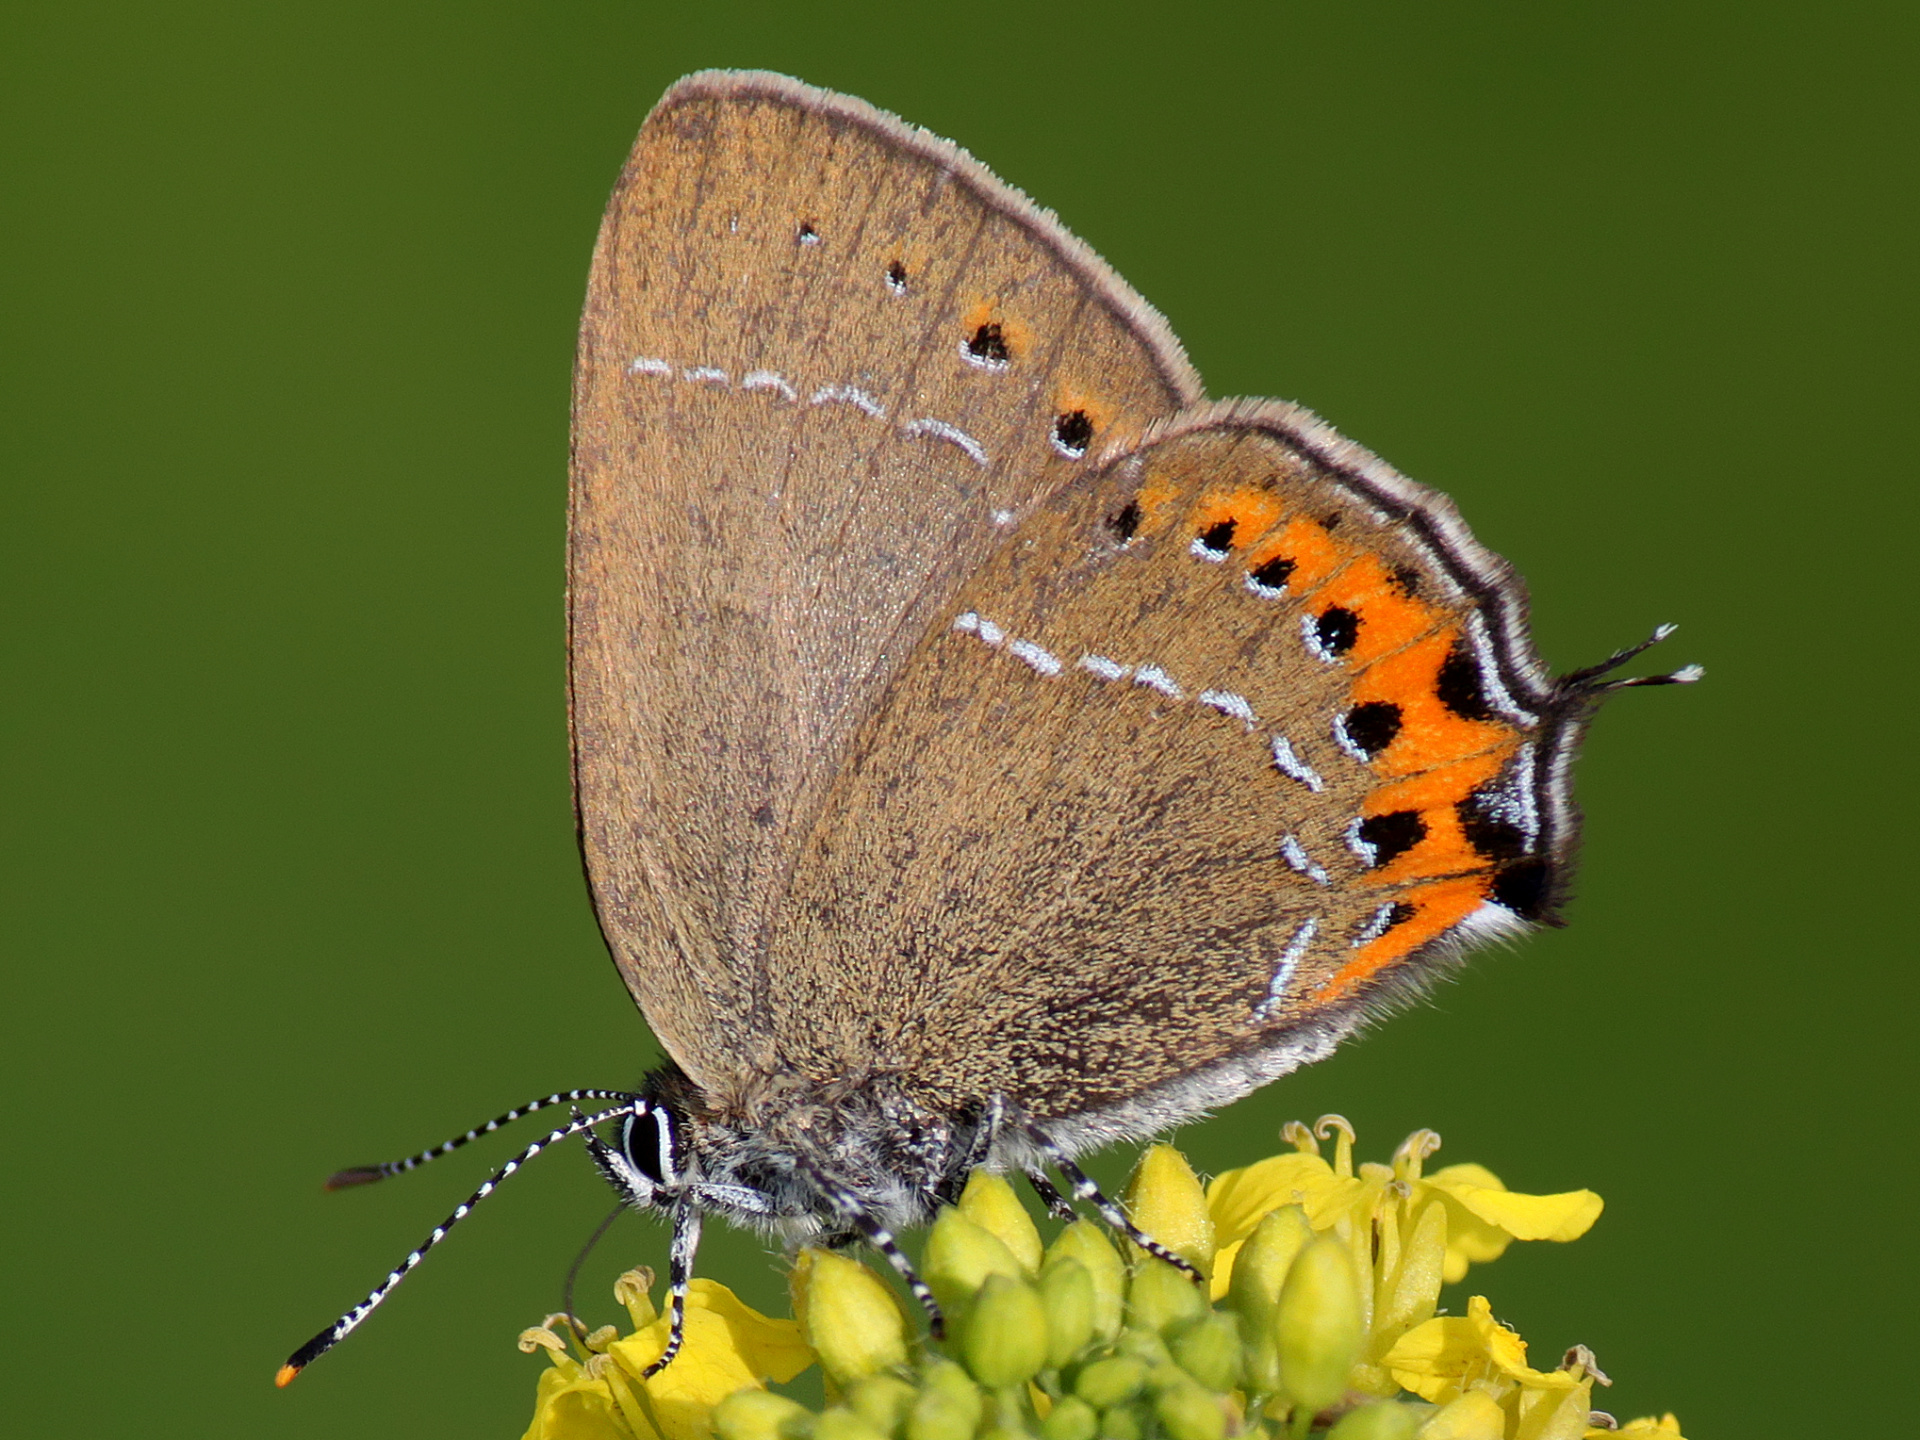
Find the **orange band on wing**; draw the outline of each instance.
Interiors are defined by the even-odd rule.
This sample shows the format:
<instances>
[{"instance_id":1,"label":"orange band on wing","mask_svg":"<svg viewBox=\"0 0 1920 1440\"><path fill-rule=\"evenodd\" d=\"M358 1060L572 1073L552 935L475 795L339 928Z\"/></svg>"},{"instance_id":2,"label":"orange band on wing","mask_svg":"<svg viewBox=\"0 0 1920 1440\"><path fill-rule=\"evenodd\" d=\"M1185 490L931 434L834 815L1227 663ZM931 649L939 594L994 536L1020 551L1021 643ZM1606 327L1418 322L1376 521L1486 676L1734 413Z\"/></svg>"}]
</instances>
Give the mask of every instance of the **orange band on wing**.
<instances>
[{"instance_id":1,"label":"orange band on wing","mask_svg":"<svg viewBox=\"0 0 1920 1440\"><path fill-rule=\"evenodd\" d=\"M1353 957L1312 998L1317 1003L1339 999L1413 950L1445 933L1474 911L1484 901L1492 883L1489 876L1471 876L1420 887L1399 897L1399 902L1413 907L1415 913L1356 951Z\"/></svg>"}]
</instances>

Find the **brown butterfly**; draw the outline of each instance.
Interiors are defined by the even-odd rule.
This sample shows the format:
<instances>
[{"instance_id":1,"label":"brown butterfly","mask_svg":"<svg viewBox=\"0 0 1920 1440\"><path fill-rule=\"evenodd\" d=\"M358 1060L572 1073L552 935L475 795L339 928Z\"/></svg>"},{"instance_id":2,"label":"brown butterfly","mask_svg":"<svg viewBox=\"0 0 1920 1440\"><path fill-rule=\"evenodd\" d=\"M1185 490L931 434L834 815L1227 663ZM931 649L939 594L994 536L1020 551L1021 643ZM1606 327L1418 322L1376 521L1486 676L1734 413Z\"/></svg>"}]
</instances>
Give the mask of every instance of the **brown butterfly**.
<instances>
[{"instance_id":1,"label":"brown butterfly","mask_svg":"<svg viewBox=\"0 0 1920 1440\"><path fill-rule=\"evenodd\" d=\"M892 1235L953 1199L971 1167L1021 1168L1059 1209L1047 1165L1146 1249L1185 1265L1134 1228L1072 1162L1084 1150L1161 1131L1327 1054L1366 1017L1420 992L1472 941L1555 921L1577 832L1568 768L1595 703L1612 689L1697 679L1698 668L1622 681L1603 678L1645 645L1556 680L1533 652L1519 577L1473 540L1447 498L1415 485L1299 408L1269 400L1210 403L1165 322L1080 241L954 146L854 100L765 73L704 72L675 84L648 119L610 203L593 260L576 374L570 548L571 724L581 840L600 923L623 977L671 1059L638 1093L585 1089L547 1097L413 1159L341 1173L341 1186L401 1172L546 1105L609 1101L526 1148L358 1306L291 1357L281 1383L355 1327L467 1209L540 1149L578 1132L625 1201L671 1214L672 1361L702 1215L713 1212L793 1242L873 1244L940 1317Z\"/></svg>"}]
</instances>

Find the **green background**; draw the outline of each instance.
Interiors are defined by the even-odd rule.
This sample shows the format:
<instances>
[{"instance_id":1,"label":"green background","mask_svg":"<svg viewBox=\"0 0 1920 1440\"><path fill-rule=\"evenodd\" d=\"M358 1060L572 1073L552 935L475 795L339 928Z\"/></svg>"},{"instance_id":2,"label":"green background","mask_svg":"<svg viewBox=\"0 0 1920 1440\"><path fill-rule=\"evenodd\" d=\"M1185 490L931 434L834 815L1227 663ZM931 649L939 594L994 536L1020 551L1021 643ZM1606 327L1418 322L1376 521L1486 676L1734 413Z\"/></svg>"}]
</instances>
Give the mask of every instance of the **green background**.
<instances>
[{"instance_id":1,"label":"green background","mask_svg":"<svg viewBox=\"0 0 1920 1440\"><path fill-rule=\"evenodd\" d=\"M705 65L768 66L865 97L957 140L1062 216L1172 319L1213 393L1290 396L1458 501L1480 535L1530 577L1543 653L1570 668L1671 619L1684 625L1661 659L1706 663L1705 685L1625 696L1600 719L1579 776L1590 824L1572 927L1485 957L1435 1002L1181 1137L1209 1169L1272 1151L1282 1120L1344 1111L1373 1159L1421 1124L1522 1189L1598 1188L1608 1211L1578 1245L1521 1247L1474 1279L1546 1363L1583 1340L1619 1382L1600 1402L1623 1416L1676 1408L1692 1438L1865 1433L1911 1415L1913 1166L1912 511L1916 27L1910 6L810 5L553 4L15 5L4 45L5 676L5 1428L18 1435L517 1435L539 1367L512 1340L558 1304L562 1273L609 1200L577 1152L543 1160L480 1213L368 1327L284 1394L268 1383L282 1356L385 1272L496 1158L470 1153L407 1182L325 1197L327 1171L415 1148L549 1088L631 1083L656 1052L599 947L574 854L564 748L561 565L569 351L598 211L644 113L673 77ZM586 1313L611 1319L606 1279L665 1250L659 1228L628 1218L590 1268ZM716 1235L702 1269L773 1305L780 1280L746 1240Z\"/></svg>"}]
</instances>

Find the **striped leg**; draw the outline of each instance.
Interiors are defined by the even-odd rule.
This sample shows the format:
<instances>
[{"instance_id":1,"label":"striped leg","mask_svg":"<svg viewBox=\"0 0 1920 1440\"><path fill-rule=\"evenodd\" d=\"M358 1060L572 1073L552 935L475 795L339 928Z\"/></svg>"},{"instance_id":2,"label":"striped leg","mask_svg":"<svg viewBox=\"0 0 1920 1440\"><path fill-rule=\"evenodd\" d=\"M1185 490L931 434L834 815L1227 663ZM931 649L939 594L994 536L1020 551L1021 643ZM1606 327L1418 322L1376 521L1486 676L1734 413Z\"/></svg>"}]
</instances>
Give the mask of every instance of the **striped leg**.
<instances>
[{"instance_id":1,"label":"striped leg","mask_svg":"<svg viewBox=\"0 0 1920 1440\"><path fill-rule=\"evenodd\" d=\"M335 1173L325 1182L324 1189L331 1191L371 1183L410 1171L454 1151L523 1117L554 1106L583 1100L629 1102L642 1098L630 1092L586 1088L557 1093L526 1103L435 1147L397 1161L345 1169Z\"/></svg>"},{"instance_id":2,"label":"striped leg","mask_svg":"<svg viewBox=\"0 0 1920 1440\"><path fill-rule=\"evenodd\" d=\"M674 1205L669 1261L669 1336L661 1355L642 1372L642 1379L648 1379L666 1368L678 1355L684 1340L687 1295L702 1228L701 1214L689 1197L682 1196Z\"/></svg>"},{"instance_id":3,"label":"striped leg","mask_svg":"<svg viewBox=\"0 0 1920 1440\"><path fill-rule=\"evenodd\" d=\"M544 1150L596 1124L631 1114L639 1098L624 1095L625 1105L578 1117L527 1147L507 1163L460 1205L360 1303L294 1352L276 1376L276 1385L285 1386L305 1367L336 1344L368 1317L458 1222L520 1168Z\"/></svg>"},{"instance_id":4,"label":"striped leg","mask_svg":"<svg viewBox=\"0 0 1920 1440\"><path fill-rule=\"evenodd\" d=\"M1024 1127L1027 1138L1068 1183L1075 1199L1093 1205L1109 1225L1123 1234L1139 1248L1185 1272L1197 1282L1204 1278L1191 1263L1138 1229L1120 1206L1105 1196L1098 1187L1044 1131L1030 1121Z\"/></svg>"},{"instance_id":5,"label":"striped leg","mask_svg":"<svg viewBox=\"0 0 1920 1440\"><path fill-rule=\"evenodd\" d=\"M1023 1174L1053 1219L1066 1222L1074 1221L1078 1217L1071 1204L1051 1182L1039 1168L1030 1166L1023 1170Z\"/></svg>"}]
</instances>

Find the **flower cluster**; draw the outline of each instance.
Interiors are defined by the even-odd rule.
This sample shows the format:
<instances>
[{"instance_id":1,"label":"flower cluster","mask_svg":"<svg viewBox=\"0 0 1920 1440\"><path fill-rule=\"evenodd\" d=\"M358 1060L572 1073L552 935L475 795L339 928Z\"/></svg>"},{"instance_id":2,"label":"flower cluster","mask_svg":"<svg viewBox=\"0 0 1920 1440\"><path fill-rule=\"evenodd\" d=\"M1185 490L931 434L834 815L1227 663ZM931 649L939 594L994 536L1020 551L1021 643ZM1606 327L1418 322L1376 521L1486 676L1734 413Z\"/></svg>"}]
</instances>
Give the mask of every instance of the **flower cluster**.
<instances>
[{"instance_id":1,"label":"flower cluster","mask_svg":"<svg viewBox=\"0 0 1920 1440\"><path fill-rule=\"evenodd\" d=\"M1528 1366L1525 1343L1475 1295L1463 1317L1437 1313L1440 1288L1520 1239L1573 1240L1590 1228L1602 1206L1592 1191L1522 1196L1475 1164L1423 1171L1439 1140L1431 1130L1409 1136L1388 1165L1352 1163L1353 1130L1337 1116L1287 1128L1295 1150L1219 1176L1204 1189L1180 1153L1161 1144L1143 1155L1123 1199L1136 1224L1201 1272L1205 1284L1080 1220L1046 1244L1006 1179L980 1171L931 1228L919 1268L947 1314L947 1341L926 1341L893 1287L866 1265L830 1250L802 1250L792 1273L795 1321L761 1316L714 1282L693 1282L682 1353L655 1377L641 1378L666 1345L667 1322L651 1302L649 1272L631 1271L615 1287L634 1324L625 1337L613 1325L583 1336L564 1315L521 1335L521 1349L550 1352L527 1440L1223 1440L1237 1436L1342 1440L1681 1440L1673 1416L1619 1425L1590 1406L1593 1385L1610 1383L1579 1346L1551 1371ZM828 1405L819 1414L772 1390L817 1360L824 1372ZM578 1356L554 1330L558 1323L578 1338Z\"/></svg>"}]
</instances>

